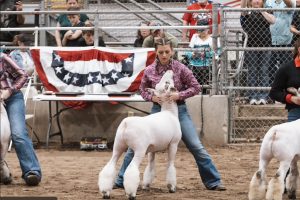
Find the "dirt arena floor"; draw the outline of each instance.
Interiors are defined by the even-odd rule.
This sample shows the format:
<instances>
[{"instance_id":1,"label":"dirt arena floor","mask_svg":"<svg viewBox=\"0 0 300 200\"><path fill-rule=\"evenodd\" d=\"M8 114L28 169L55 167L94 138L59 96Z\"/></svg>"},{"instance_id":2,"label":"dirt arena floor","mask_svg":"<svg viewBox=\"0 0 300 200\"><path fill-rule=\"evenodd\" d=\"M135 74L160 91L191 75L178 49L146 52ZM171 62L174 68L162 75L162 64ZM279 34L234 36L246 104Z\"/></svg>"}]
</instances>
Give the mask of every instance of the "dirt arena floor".
<instances>
[{"instance_id":1,"label":"dirt arena floor","mask_svg":"<svg viewBox=\"0 0 300 200\"><path fill-rule=\"evenodd\" d=\"M169 199L184 200L192 200L196 199L207 200L242 200L247 199L248 185L253 173L257 170L259 145L232 145L224 147L216 147L206 145L208 151L211 155L222 177L222 179L227 188L227 191L209 191L205 189L201 181L193 158L185 147L180 148L177 154L176 164L177 170L177 192L169 194L165 182L166 158L166 153L158 153L156 159L156 178L149 191L138 190L137 199L144 200L165 200ZM71 149L62 149L52 148L48 150L44 149L37 149L37 154L42 166L43 174L43 178L41 184L37 187L27 187L20 177L21 175L19 164L15 152L8 153L7 161L13 173L13 183L10 185L0 185L1 192L1 196L32 196L36 197L47 196L54 196L61 200L98 200L102 198L98 190L97 184L99 170L110 160L111 151L90 151L88 152ZM112 199L125 199L124 190L117 189L112 191ZM268 173L269 178L278 166L276 162L271 162ZM140 170L143 172L146 162L145 158ZM300 194L298 189L297 195L299 200ZM288 199L285 195L284 199ZM120 166L121 160L118 163Z\"/></svg>"}]
</instances>

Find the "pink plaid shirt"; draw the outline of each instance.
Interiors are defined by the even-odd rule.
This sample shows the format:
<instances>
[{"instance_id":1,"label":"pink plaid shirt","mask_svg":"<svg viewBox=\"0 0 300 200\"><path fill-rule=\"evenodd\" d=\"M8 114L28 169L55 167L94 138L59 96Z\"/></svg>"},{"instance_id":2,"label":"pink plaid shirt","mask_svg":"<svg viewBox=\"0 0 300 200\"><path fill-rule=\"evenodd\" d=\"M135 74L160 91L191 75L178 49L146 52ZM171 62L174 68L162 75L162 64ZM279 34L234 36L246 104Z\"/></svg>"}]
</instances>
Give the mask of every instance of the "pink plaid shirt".
<instances>
[{"instance_id":1,"label":"pink plaid shirt","mask_svg":"<svg viewBox=\"0 0 300 200\"><path fill-rule=\"evenodd\" d=\"M0 89L9 89L11 93L11 94L21 89L26 82L28 78L28 77L27 73L18 66L10 57L3 53L0 53Z\"/></svg>"},{"instance_id":2,"label":"pink plaid shirt","mask_svg":"<svg viewBox=\"0 0 300 200\"><path fill-rule=\"evenodd\" d=\"M179 100L184 100L190 97L198 94L201 90L201 88L195 77L193 76L192 71L188 69L185 65L176 60L172 60L168 65L162 65L156 60L155 62L147 67L144 72L144 75L141 82L140 89L141 95L145 100L149 101L153 100L152 99L153 94L145 89L148 88L155 88L156 84L160 81L164 73L168 70L172 70L174 73L174 78L173 76L175 87L179 92Z\"/></svg>"}]
</instances>

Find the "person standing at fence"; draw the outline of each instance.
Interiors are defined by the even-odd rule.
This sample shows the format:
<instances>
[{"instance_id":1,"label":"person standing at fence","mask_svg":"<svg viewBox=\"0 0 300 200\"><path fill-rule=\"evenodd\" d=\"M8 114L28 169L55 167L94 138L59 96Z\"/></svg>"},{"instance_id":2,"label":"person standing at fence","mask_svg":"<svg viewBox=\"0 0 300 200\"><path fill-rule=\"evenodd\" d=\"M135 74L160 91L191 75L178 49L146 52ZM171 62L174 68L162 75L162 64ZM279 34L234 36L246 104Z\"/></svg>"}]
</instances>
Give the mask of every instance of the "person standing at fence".
<instances>
[{"instance_id":1,"label":"person standing at fence","mask_svg":"<svg viewBox=\"0 0 300 200\"><path fill-rule=\"evenodd\" d=\"M62 41L62 45L65 46L69 46L67 47L74 46L79 46L79 39L80 39L82 35L82 30L80 29L76 29L78 30L69 30L65 33ZM82 27L86 25L84 23L80 21L80 14L67 14L68 18L73 28L74 27ZM81 10L77 7L72 7L67 10L69 11L77 11Z\"/></svg>"},{"instance_id":2,"label":"person standing at fence","mask_svg":"<svg viewBox=\"0 0 300 200\"><path fill-rule=\"evenodd\" d=\"M275 23L270 26L271 33L272 39L272 46L275 47L291 47L292 37L293 34L291 33L290 28L294 12L295 11L274 11L273 14L274 15L276 19ZM292 55L290 51L272 51L271 60L270 59L271 64L269 70L270 70L270 74L275 74L275 73L281 65L291 59L292 59ZM296 4L295 1L297 0L266 0L265 5L266 8L280 9L289 8L295 8ZM270 84L273 82L274 76L270 76Z\"/></svg>"},{"instance_id":3,"label":"person standing at fence","mask_svg":"<svg viewBox=\"0 0 300 200\"><path fill-rule=\"evenodd\" d=\"M195 26L198 20L207 20L209 21L209 25L212 25L212 4L207 1L209 0L197 0L197 2L192 4L186 8L188 9L186 10L209 10L209 12L193 13L185 13L182 18L183 20L183 26L189 26L187 25L194 26ZM193 35L193 34L197 32L195 29L189 29L189 31L186 29L182 29L182 42L189 42L191 39ZM218 21L220 21L220 17L218 13ZM210 27L210 33L212 33L212 29ZM220 29L220 23L219 25L219 31Z\"/></svg>"},{"instance_id":4,"label":"person standing at fence","mask_svg":"<svg viewBox=\"0 0 300 200\"><path fill-rule=\"evenodd\" d=\"M5 101L5 106L8 116L10 124L12 140L19 160L22 172L22 177L25 181L28 186L36 186L40 183L42 175L40 166L32 144L32 142L28 134L25 121L25 107L23 95L20 90L26 82L28 78L28 76L25 71L20 68L9 56L3 53L0 53L0 98Z\"/></svg>"},{"instance_id":5,"label":"person standing at fence","mask_svg":"<svg viewBox=\"0 0 300 200\"><path fill-rule=\"evenodd\" d=\"M32 41L28 37L23 34L18 34L20 35L16 35L14 41L15 45L21 47L19 48L14 50L9 54L11 58L15 61L20 68L24 69L26 73L30 76L33 74L35 66L29 49L26 48L26 46L30 46Z\"/></svg>"},{"instance_id":6,"label":"person standing at fence","mask_svg":"<svg viewBox=\"0 0 300 200\"><path fill-rule=\"evenodd\" d=\"M297 39L300 38L300 10L296 10L298 11L295 11L291 25L291 32L293 33L293 37L292 44L294 44ZM296 0L296 8L300 8L300 0Z\"/></svg>"},{"instance_id":7,"label":"person standing at fence","mask_svg":"<svg viewBox=\"0 0 300 200\"><path fill-rule=\"evenodd\" d=\"M274 15L265 11L260 12L254 11L249 12L242 12L240 18L241 25L243 29L248 35L247 47L270 47L272 44L271 38L270 25L275 23L275 19ZM269 71L269 67L271 52L267 51L252 50L250 51L245 51L244 56L244 65L248 72L247 82L249 87L268 87L270 83L269 82L269 78L271 75ZM251 105L258 105L260 104L264 105L267 103L268 91L258 91L248 90L249 101ZM252 8L264 8L263 0L250 0L248 5ZM241 0L241 8L247 8L247 0Z\"/></svg>"},{"instance_id":8,"label":"person standing at fence","mask_svg":"<svg viewBox=\"0 0 300 200\"><path fill-rule=\"evenodd\" d=\"M138 24L142 27L141 28L137 30L137 37L135 41L134 42L134 47L142 47L144 39L150 35L151 34L150 29L143 29L143 27L148 26L149 26L150 22L148 21L143 21Z\"/></svg>"},{"instance_id":9,"label":"person standing at fence","mask_svg":"<svg viewBox=\"0 0 300 200\"><path fill-rule=\"evenodd\" d=\"M293 121L299 119L300 119L300 96L297 96L287 91L287 88L292 87L296 88L296 89L300 88L300 39L298 38L295 43L294 45L293 58L291 61L287 62L281 66L275 75L275 78L273 83L269 94L271 98L275 100L276 101L286 104L286 108L288 111L288 121Z\"/></svg>"},{"instance_id":10,"label":"person standing at fence","mask_svg":"<svg viewBox=\"0 0 300 200\"><path fill-rule=\"evenodd\" d=\"M160 106L161 100L156 96L149 92L148 88L155 88L156 85L167 70L172 70L174 73L174 83L175 87L178 91L168 97L171 101L176 101L178 105L178 113L182 134L182 140L193 155L197 164L202 181L208 190L215 190L219 191L226 190L225 186L221 182L220 175L211 159L211 158L201 143L194 125L187 110L185 99L198 94L200 92L201 88L195 77L193 75L191 71L184 65L178 61L172 59L172 54L174 53L171 42L165 38L161 38L155 41L155 49L157 57L153 64L149 65L145 70L143 78L142 77L140 88L141 96L147 101L153 102L151 113L155 113L160 112L161 108ZM123 187L123 176L134 155L133 149L128 149L125 156L123 164L115 181L115 188L119 187Z\"/></svg>"},{"instance_id":11,"label":"person standing at fence","mask_svg":"<svg viewBox=\"0 0 300 200\"><path fill-rule=\"evenodd\" d=\"M11 14L5 15L1 14L0 17L0 27L3 28L14 28L24 24L25 20L25 17L21 14ZM22 11L23 9L23 5L22 1L0 0L0 11ZM18 34L20 32L16 31L1 31L0 34L0 41L12 42L14 38L14 36Z\"/></svg>"},{"instance_id":12,"label":"person standing at fence","mask_svg":"<svg viewBox=\"0 0 300 200\"><path fill-rule=\"evenodd\" d=\"M209 34L209 23L205 18L204 20L200 20L197 22L197 26L208 26L205 28L199 28L195 34L193 35L191 40L189 44L189 47L195 49L192 51L186 52L184 56L185 56L188 62L187 62L194 75L201 86L202 86L202 94L206 94L206 90L207 89L203 88L203 85L208 85L209 83L209 75L210 69L212 65L212 59L214 54L213 49L213 40L211 34Z\"/></svg>"},{"instance_id":13,"label":"person standing at fence","mask_svg":"<svg viewBox=\"0 0 300 200\"><path fill-rule=\"evenodd\" d=\"M68 15L66 14L61 14L57 19L57 27L71 27L72 25L68 18ZM57 45L57 46L61 47L62 45L62 41L67 30L56 30L55 33L55 38ZM66 0L66 6L67 10L71 8L72 7L79 7L78 0ZM86 24L90 23L89 22L89 19L87 15L85 14L80 14L80 21Z\"/></svg>"}]
</instances>

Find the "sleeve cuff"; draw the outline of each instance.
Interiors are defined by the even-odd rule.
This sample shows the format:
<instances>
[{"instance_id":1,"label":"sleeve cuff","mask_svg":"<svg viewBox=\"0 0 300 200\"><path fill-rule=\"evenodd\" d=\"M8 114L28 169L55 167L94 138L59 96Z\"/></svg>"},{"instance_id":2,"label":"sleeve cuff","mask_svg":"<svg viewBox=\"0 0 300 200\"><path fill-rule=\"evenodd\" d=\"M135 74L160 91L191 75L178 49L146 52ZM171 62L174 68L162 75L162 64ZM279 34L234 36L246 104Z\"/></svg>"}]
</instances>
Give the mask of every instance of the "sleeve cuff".
<instances>
[{"instance_id":1,"label":"sleeve cuff","mask_svg":"<svg viewBox=\"0 0 300 200\"><path fill-rule=\"evenodd\" d=\"M293 102L292 103L291 99L293 95L291 94L287 94L285 99L287 103L292 104Z\"/></svg>"}]
</instances>

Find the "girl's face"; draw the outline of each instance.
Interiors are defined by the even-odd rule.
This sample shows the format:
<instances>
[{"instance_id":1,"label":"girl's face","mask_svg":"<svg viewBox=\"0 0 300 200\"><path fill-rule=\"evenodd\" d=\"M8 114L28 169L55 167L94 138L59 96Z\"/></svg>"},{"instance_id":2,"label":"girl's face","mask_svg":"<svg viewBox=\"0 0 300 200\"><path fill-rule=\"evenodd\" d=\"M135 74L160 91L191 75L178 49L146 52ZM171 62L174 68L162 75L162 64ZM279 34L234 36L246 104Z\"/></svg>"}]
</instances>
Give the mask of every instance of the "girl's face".
<instances>
[{"instance_id":1,"label":"girl's face","mask_svg":"<svg viewBox=\"0 0 300 200\"><path fill-rule=\"evenodd\" d=\"M156 50L156 54L161 64L164 65L169 64L170 61L172 56L173 56L173 51L170 45L171 44L166 44L168 45L158 45Z\"/></svg>"},{"instance_id":2,"label":"girl's face","mask_svg":"<svg viewBox=\"0 0 300 200\"><path fill-rule=\"evenodd\" d=\"M264 7L263 0L250 0L250 5L254 8L263 8Z\"/></svg>"},{"instance_id":3,"label":"girl's face","mask_svg":"<svg viewBox=\"0 0 300 200\"><path fill-rule=\"evenodd\" d=\"M209 33L209 29L205 29L200 31L199 29L198 32L199 36L202 37L206 37Z\"/></svg>"},{"instance_id":4,"label":"girl's face","mask_svg":"<svg viewBox=\"0 0 300 200\"><path fill-rule=\"evenodd\" d=\"M149 25L145 24L141 24L141 26L140 32L142 37L145 38L150 35L150 29L144 29L141 27L147 26Z\"/></svg>"}]
</instances>

